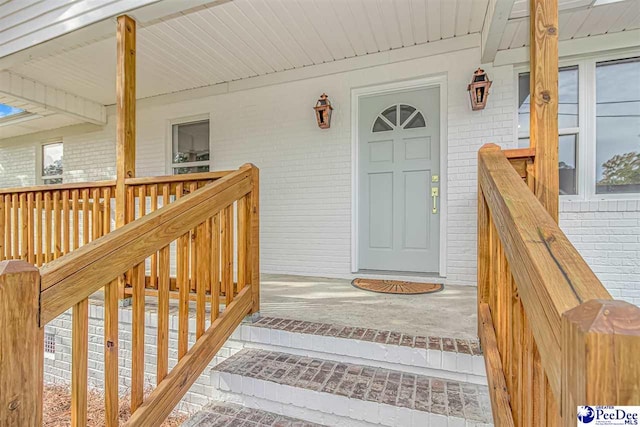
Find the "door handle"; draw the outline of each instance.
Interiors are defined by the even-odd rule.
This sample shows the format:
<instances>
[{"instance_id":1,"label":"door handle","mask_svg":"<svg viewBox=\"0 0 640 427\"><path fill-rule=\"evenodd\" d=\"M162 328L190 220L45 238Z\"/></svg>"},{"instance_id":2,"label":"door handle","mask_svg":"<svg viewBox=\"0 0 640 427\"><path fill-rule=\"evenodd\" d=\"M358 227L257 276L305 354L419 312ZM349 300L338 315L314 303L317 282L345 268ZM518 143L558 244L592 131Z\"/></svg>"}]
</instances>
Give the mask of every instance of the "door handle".
<instances>
[{"instance_id":1,"label":"door handle","mask_svg":"<svg viewBox=\"0 0 640 427\"><path fill-rule=\"evenodd\" d=\"M439 189L436 187L432 187L431 190L431 194L433 202L433 204L432 213L435 214L438 212L437 207L437 199L439 195Z\"/></svg>"}]
</instances>

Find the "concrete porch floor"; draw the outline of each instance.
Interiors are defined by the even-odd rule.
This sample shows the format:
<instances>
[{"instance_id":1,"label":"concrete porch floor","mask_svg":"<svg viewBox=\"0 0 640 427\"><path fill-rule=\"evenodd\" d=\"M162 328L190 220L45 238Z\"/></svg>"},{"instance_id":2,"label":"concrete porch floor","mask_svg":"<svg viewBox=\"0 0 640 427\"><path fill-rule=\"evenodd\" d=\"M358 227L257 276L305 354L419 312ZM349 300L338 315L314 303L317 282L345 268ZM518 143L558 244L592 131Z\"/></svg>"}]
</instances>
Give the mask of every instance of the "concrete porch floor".
<instances>
[{"instance_id":1,"label":"concrete porch floor","mask_svg":"<svg viewBox=\"0 0 640 427\"><path fill-rule=\"evenodd\" d=\"M413 295L394 295L369 292L352 287L350 280L300 276L262 274L261 279L261 315L265 316L400 332L413 335L451 337L466 339L477 339L476 287L446 285L443 291L431 294Z\"/></svg>"}]
</instances>

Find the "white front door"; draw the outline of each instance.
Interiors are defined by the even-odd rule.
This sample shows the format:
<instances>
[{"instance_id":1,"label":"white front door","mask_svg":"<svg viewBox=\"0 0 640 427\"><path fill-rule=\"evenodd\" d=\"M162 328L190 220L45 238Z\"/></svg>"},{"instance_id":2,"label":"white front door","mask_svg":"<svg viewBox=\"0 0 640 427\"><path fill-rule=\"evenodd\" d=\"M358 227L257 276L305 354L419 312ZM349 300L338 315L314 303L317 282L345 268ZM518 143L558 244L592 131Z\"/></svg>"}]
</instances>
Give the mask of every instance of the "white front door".
<instances>
[{"instance_id":1,"label":"white front door","mask_svg":"<svg viewBox=\"0 0 640 427\"><path fill-rule=\"evenodd\" d=\"M359 98L359 138L358 239L359 269L437 273L439 269L439 240L440 184L439 180L440 116L440 88L427 88Z\"/></svg>"}]
</instances>

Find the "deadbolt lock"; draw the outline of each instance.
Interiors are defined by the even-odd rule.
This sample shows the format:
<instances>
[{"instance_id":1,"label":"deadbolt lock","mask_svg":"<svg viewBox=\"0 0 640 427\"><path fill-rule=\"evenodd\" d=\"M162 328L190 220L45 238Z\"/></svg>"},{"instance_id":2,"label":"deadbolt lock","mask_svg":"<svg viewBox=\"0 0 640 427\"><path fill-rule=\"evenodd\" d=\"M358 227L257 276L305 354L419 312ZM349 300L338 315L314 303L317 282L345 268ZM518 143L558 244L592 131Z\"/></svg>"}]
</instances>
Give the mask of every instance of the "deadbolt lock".
<instances>
[{"instance_id":1,"label":"deadbolt lock","mask_svg":"<svg viewBox=\"0 0 640 427\"><path fill-rule=\"evenodd\" d=\"M433 175L432 178L432 182L435 183L439 182L439 175Z\"/></svg>"}]
</instances>

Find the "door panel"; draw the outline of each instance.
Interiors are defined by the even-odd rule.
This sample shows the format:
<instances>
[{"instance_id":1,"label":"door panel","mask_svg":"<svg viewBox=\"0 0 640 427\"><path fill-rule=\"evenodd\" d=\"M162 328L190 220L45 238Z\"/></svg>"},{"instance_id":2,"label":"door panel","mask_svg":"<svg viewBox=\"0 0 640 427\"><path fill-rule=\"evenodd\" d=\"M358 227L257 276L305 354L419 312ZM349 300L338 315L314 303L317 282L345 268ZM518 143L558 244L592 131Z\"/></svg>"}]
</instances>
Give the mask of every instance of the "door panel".
<instances>
[{"instance_id":1,"label":"door panel","mask_svg":"<svg viewBox=\"0 0 640 427\"><path fill-rule=\"evenodd\" d=\"M439 182L433 178L439 175L440 120L439 115L439 88L430 88L359 98L359 140L358 237L359 268L363 269L417 272L438 272L439 262L439 200L437 200L437 210L433 212L432 188L437 188L439 194Z\"/></svg>"}]
</instances>

